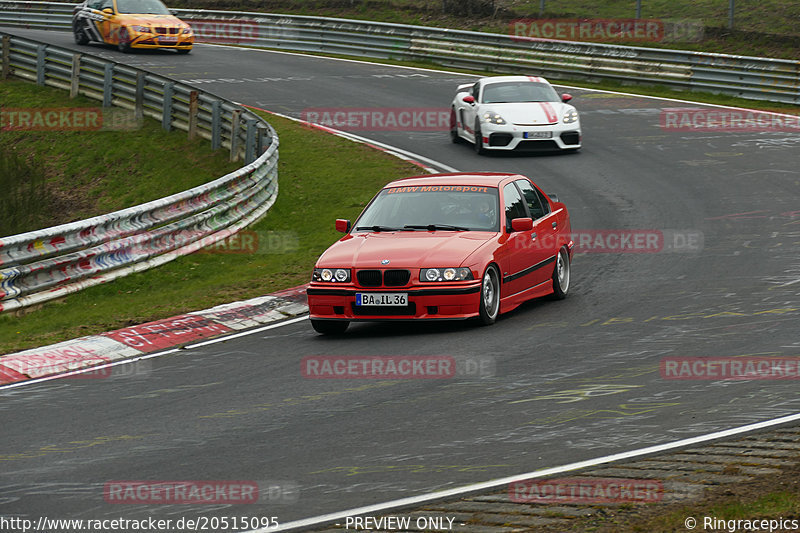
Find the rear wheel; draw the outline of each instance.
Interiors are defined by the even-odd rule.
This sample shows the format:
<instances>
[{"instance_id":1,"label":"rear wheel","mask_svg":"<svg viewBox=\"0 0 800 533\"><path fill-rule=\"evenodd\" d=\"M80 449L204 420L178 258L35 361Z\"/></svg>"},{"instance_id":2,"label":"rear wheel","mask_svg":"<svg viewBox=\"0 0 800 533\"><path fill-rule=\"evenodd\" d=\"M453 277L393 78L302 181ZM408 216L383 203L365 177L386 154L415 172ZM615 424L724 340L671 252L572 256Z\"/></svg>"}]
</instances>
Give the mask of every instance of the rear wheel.
<instances>
[{"instance_id":1,"label":"rear wheel","mask_svg":"<svg viewBox=\"0 0 800 533\"><path fill-rule=\"evenodd\" d=\"M339 335L344 333L349 328L349 321L341 320L319 320L311 319L311 323L314 330L323 335Z\"/></svg>"},{"instance_id":2,"label":"rear wheel","mask_svg":"<svg viewBox=\"0 0 800 533\"><path fill-rule=\"evenodd\" d=\"M457 144L461 143L461 137L459 136L458 129L456 112L454 108L451 108L450 123L450 135L452 143Z\"/></svg>"},{"instance_id":3,"label":"rear wheel","mask_svg":"<svg viewBox=\"0 0 800 533\"><path fill-rule=\"evenodd\" d=\"M131 51L130 40L130 36L127 29L123 27L119 30L118 50L123 53L128 53Z\"/></svg>"},{"instance_id":4,"label":"rear wheel","mask_svg":"<svg viewBox=\"0 0 800 533\"><path fill-rule=\"evenodd\" d=\"M569 255L566 248L561 248L557 257L552 279L553 279L553 297L560 300L566 298L569 289L571 272L570 271L570 264Z\"/></svg>"},{"instance_id":5,"label":"rear wheel","mask_svg":"<svg viewBox=\"0 0 800 533\"><path fill-rule=\"evenodd\" d=\"M500 284L498 271L494 265L490 265L487 269L483 277L480 296L479 317L483 325L490 325L494 323L499 313L500 297Z\"/></svg>"},{"instance_id":6,"label":"rear wheel","mask_svg":"<svg viewBox=\"0 0 800 533\"><path fill-rule=\"evenodd\" d=\"M485 154L485 150L483 146L483 139L479 120L476 120L475 124L474 135L474 149L476 153L480 155Z\"/></svg>"}]
</instances>

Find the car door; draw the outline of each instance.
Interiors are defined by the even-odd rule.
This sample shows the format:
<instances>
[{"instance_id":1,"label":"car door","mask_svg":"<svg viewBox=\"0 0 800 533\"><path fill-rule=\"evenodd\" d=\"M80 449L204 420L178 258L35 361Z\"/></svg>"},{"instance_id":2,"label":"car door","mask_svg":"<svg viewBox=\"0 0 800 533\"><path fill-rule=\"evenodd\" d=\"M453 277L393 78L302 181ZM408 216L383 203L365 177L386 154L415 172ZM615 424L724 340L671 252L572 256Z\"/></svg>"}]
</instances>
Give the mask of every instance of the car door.
<instances>
[{"instance_id":1,"label":"car door","mask_svg":"<svg viewBox=\"0 0 800 533\"><path fill-rule=\"evenodd\" d=\"M549 251L541 248L536 228L526 231L513 231L511 226L514 219L530 217L526 203L516 184L512 182L503 186L503 200L505 208L505 225L504 230L509 237L506 243L508 254L507 269L503 274L503 293L504 297L523 291L540 283L541 273Z\"/></svg>"},{"instance_id":2,"label":"car door","mask_svg":"<svg viewBox=\"0 0 800 533\"><path fill-rule=\"evenodd\" d=\"M533 274L533 281L535 285L546 281L550 279L554 268L553 263L557 252L558 244L557 240L558 226L555 214L551 213L547 202L542 200L541 195L528 179L517 179L516 183L522 194L534 224L531 245L537 248L541 253L531 259L542 265Z\"/></svg>"}]
</instances>

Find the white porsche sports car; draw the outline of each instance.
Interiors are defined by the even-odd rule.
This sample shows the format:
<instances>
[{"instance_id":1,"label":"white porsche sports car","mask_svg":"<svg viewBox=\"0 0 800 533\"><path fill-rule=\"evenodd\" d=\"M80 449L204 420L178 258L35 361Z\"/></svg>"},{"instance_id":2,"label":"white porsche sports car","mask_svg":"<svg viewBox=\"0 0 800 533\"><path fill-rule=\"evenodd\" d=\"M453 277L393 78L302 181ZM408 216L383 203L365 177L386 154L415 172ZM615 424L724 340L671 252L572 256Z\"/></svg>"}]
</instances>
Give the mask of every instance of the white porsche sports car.
<instances>
[{"instance_id":1,"label":"white porsche sports car","mask_svg":"<svg viewBox=\"0 0 800 533\"><path fill-rule=\"evenodd\" d=\"M463 139L473 143L477 153L482 154L487 150L526 151L575 151L581 147L581 132L578 111L568 103L573 97L565 93L560 97L548 81L543 78L530 76L499 76L482 78L476 82L459 86L451 107L451 139L456 144Z\"/></svg>"}]
</instances>

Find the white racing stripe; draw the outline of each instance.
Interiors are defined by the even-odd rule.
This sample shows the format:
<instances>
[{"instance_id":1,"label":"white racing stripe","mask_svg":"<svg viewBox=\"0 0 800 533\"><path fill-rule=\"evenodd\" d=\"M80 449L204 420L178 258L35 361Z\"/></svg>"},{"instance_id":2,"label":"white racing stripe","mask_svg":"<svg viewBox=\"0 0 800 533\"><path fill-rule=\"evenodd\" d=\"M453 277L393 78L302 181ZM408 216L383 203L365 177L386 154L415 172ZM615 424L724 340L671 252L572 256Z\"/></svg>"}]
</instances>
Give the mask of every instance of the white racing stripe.
<instances>
[{"instance_id":1,"label":"white racing stripe","mask_svg":"<svg viewBox=\"0 0 800 533\"><path fill-rule=\"evenodd\" d=\"M668 443L610 455L507 477L448 490L435 492L352 509L285 523L276 528L261 528L242 533L270 533L281 531L298 530L325 525L344 518L368 514L383 514L394 509L460 496L480 491L499 488L510 483L560 474L575 470L666 451L691 445L754 431L800 420L800 413L775 419L721 431Z\"/></svg>"}]
</instances>

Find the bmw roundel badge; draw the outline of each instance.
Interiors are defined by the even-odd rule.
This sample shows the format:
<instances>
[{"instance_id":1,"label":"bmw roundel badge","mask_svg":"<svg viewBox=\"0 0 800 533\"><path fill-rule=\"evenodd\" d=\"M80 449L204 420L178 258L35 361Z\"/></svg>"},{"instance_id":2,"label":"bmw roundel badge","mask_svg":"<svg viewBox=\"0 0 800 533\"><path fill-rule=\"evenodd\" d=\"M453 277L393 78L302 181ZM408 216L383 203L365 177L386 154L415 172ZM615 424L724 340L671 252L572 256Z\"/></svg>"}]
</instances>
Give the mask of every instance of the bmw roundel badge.
<instances>
[{"instance_id":1,"label":"bmw roundel badge","mask_svg":"<svg viewBox=\"0 0 800 533\"><path fill-rule=\"evenodd\" d=\"M381 264L384 265L388 265L390 262L391 261L387 259L383 259L382 261L381 259Z\"/></svg>"}]
</instances>

